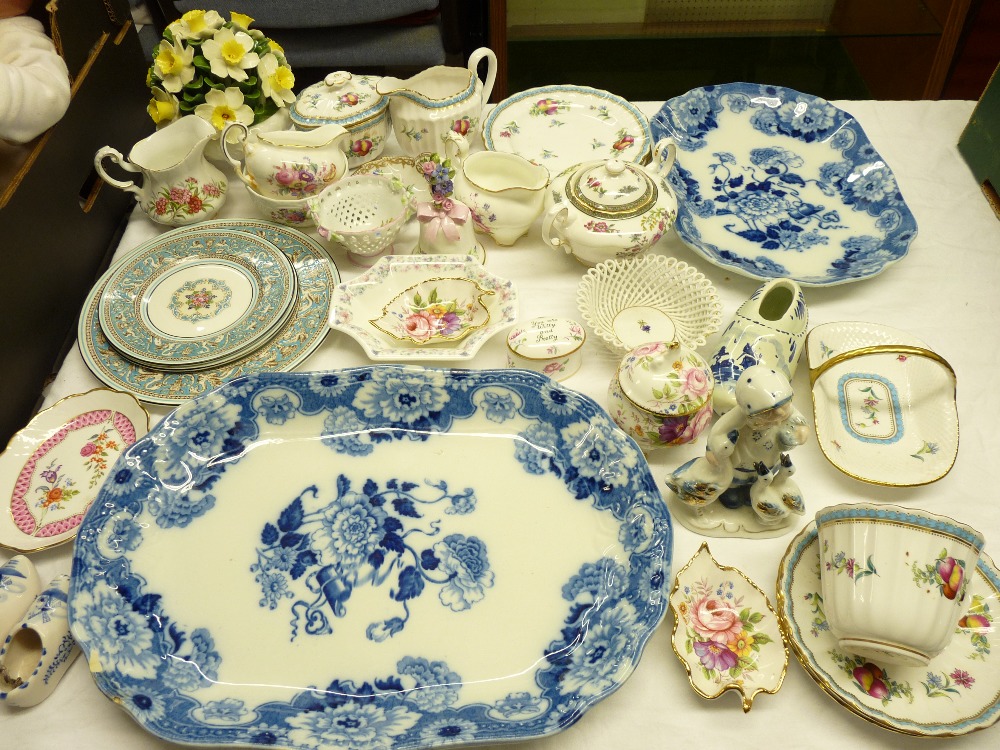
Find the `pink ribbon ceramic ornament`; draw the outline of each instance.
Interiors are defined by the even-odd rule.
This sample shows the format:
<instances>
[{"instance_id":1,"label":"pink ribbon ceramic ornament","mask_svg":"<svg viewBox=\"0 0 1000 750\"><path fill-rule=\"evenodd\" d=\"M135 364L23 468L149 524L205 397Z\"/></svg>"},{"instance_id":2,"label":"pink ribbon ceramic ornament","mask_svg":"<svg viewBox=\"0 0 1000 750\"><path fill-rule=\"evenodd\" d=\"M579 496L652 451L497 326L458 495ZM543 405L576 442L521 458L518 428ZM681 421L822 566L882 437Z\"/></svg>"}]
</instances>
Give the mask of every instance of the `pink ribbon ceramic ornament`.
<instances>
[{"instance_id":1,"label":"pink ribbon ceramic ornament","mask_svg":"<svg viewBox=\"0 0 1000 750\"><path fill-rule=\"evenodd\" d=\"M439 204L427 202L417 204L417 217L419 222L426 225L425 235L428 241L434 242L439 229L449 241L458 241L461 237L460 226L465 224L471 216L471 210L463 203L450 199L446 199Z\"/></svg>"}]
</instances>

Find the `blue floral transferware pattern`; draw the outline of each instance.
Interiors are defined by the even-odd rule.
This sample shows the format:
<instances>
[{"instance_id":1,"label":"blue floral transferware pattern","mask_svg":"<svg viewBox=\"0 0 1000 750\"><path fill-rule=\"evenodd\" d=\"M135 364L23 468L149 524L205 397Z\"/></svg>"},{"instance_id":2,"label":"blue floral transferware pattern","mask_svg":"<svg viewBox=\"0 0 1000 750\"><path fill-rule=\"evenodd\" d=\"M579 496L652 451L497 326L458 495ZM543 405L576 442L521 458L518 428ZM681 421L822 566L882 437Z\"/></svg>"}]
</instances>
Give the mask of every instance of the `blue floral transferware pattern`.
<instances>
[{"instance_id":1,"label":"blue floral transferware pattern","mask_svg":"<svg viewBox=\"0 0 1000 750\"><path fill-rule=\"evenodd\" d=\"M678 144L677 162L669 178L680 199L676 229L684 242L712 263L752 278L788 277L804 285L831 285L872 277L905 256L918 228L893 174L854 118L823 99L778 86L735 83L699 88L666 102L650 123L655 140L671 136Z\"/></svg>"},{"instance_id":2,"label":"blue floral transferware pattern","mask_svg":"<svg viewBox=\"0 0 1000 750\"><path fill-rule=\"evenodd\" d=\"M564 729L627 680L666 610L672 541L670 517L640 451L593 401L533 371L435 370L401 366L371 366L340 371L250 375L185 403L122 457L84 523L76 546L69 616L99 686L151 732L173 742L215 745L272 745L289 748L349 747L353 750L395 750L546 736Z\"/></svg>"},{"instance_id":3,"label":"blue floral transferware pattern","mask_svg":"<svg viewBox=\"0 0 1000 750\"><path fill-rule=\"evenodd\" d=\"M220 219L199 223L196 227L175 229L159 237L167 240L186 232L207 235L226 229L240 230L265 240L283 252L291 262L295 276L296 292L289 317L260 347L231 362L193 372L154 371L143 367L122 356L110 343L100 323L98 313L103 287L99 281L82 311L78 328L78 345L85 362L97 378L113 388L125 391L146 402L176 405L209 391L234 378L261 371L287 371L298 365L319 346L328 331L327 325L333 289L340 281L339 271L327 252L314 240L297 230L262 220L244 219Z\"/></svg>"},{"instance_id":4,"label":"blue floral transferware pattern","mask_svg":"<svg viewBox=\"0 0 1000 750\"><path fill-rule=\"evenodd\" d=\"M820 545L815 523L809 523L792 541L780 564L777 586L778 618L796 657L824 692L856 714L881 727L909 735L930 736L962 735L992 726L1000 719L1000 672L996 664L1000 652L990 646L996 635L993 620L1000 596L1000 572L986 554L981 555L975 573L968 578L970 601L968 611L957 620L955 634L947 647L924 668L876 664L839 650L826 618L820 580Z\"/></svg>"}]
</instances>

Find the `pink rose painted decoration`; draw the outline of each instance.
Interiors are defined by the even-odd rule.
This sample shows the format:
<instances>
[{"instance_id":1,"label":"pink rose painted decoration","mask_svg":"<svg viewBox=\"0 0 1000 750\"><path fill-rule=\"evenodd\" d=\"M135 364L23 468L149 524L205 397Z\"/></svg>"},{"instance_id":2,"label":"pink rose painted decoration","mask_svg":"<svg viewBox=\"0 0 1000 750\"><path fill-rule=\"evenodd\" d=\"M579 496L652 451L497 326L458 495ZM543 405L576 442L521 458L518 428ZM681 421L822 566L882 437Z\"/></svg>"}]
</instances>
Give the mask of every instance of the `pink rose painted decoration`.
<instances>
[{"instance_id":1,"label":"pink rose painted decoration","mask_svg":"<svg viewBox=\"0 0 1000 750\"><path fill-rule=\"evenodd\" d=\"M776 615L763 591L737 569L719 565L704 542L698 551L678 574L670 598L675 620L672 643L675 653L687 671L691 685L701 697L715 698L728 690L739 691L744 712L749 711L755 696L761 692L774 693L780 688L787 666L788 657Z\"/></svg>"}]
</instances>

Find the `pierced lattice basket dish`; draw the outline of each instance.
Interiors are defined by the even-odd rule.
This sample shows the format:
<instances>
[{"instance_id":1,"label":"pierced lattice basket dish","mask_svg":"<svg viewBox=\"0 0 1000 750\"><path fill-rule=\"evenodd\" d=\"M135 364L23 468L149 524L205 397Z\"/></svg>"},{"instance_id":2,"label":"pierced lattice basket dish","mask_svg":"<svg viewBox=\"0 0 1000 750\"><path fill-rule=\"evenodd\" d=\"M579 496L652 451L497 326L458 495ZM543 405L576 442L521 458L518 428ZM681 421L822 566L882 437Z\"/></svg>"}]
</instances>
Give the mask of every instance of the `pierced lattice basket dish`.
<instances>
[{"instance_id":1,"label":"pierced lattice basket dish","mask_svg":"<svg viewBox=\"0 0 1000 750\"><path fill-rule=\"evenodd\" d=\"M320 236L345 248L353 261L369 267L382 255L391 253L393 240L414 212L412 195L399 179L391 179L378 175L357 175L346 178L331 185L314 198L309 199L309 209L316 222Z\"/></svg>"},{"instance_id":2,"label":"pierced lattice basket dish","mask_svg":"<svg viewBox=\"0 0 1000 750\"><path fill-rule=\"evenodd\" d=\"M706 343L707 337L718 330L721 322L721 304L715 288L705 276L687 263L666 256L649 255L633 258L607 260L588 270L581 281L577 293L578 306L588 327L613 350L624 353L644 343L655 341L675 341L692 349Z\"/></svg>"}]
</instances>

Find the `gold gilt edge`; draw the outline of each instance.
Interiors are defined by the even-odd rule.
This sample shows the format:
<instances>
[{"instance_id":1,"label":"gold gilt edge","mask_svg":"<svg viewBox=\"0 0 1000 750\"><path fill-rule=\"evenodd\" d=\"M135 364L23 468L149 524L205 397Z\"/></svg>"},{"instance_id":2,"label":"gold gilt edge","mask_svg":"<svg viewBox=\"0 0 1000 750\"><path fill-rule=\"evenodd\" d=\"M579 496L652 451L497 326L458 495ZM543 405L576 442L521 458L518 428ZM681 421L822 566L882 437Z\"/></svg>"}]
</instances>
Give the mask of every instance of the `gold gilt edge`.
<instances>
[{"instance_id":1,"label":"gold gilt edge","mask_svg":"<svg viewBox=\"0 0 1000 750\"><path fill-rule=\"evenodd\" d=\"M776 585L776 605L778 621L783 639L791 648L793 654L804 670L822 690L836 702L860 718L884 729L903 735L915 737L952 737L961 736L989 728L996 723L978 725L966 731L951 731L931 732L908 729L891 723L864 710L862 706L851 701L839 693L819 671L813 667L805 650L793 636L794 624L788 616L792 604L785 597L783 584L791 573L788 563L795 550L810 535L818 533L814 522L809 522L790 542L779 563ZM982 553L990 567L995 567L986 554Z\"/></svg>"},{"instance_id":2,"label":"gold gilt edge","mask_svg":"<svg viewBox=\"0 0 1000 750\"><path fill-rule=\"evenodd\" d=\"M956 441L951 460L946 469L937 476L928 480L919 482L897 483L883 481L853 473L842 466L829 454L819 431L819 410L817 405L815 385L809 390L813 406L813 414L814 424L817 429L817 442L824 457L832 466L845 475L870 485L886 487L917 487L932 484L945 477L953 468L957 459L960 443L960 425L958 422L956 409Z\"/></svg>"},{"instance_id":3,"label":"gold gilt edge","mask_svg":"<svg viewBox=\"0 0 1000 750\"><path fill-rule=\"evenodd\" d=\"M707 542L702 542L698 550L676 575L668 600L674 616L674 622L671 637L671 647L687 673L689 683L696 694L706 699L713 700L731 690L737 691L741 697L741 706L744 713L748 713L752 707L753 700L761 693L776 694L782 687L789 661L789 641L781 618L764 591L738 568L720 564L712 554ZM776 684L773 688L759 687L748 694L744 689L743 685L732 682L725 684L716 694L708 694L697 687L694 682L690 663L677 648L677 635L680 624L680 614L674 604L674 596L679 591L681 577L697 560L702 553L706 553L712 562L720 572L729 572L739 576L760 594L767 608L775 618L784 655L783 663Z\"/></svg>"},{"instance_id":4,"label":"gold gilt edge","mask_svg":"<svg viewBox=\"0 0 1000 750\"><path fill-rule=\"evenodd\" d=\"M37 412L21 429L14 433L0 454L5 453L13 447L14 443L24 431L28 429L46 413L57 408L69 401L96 393L103 392L126 397L134 401L136 406L145 417L144 431L142 435L137 435L136 442L149 432L151 419L148 411L134 394L112 387L99 386L83 392L68 395L58 400L49 406ZM75 541L76 533L47 544L23 549L8 543L0 543L0 548L12 551L18 554L31 554L52 549ZM9 503L4 506L8 517L13 524L13 517ZM116 408L114 412L122 413ZM122 452L126 451L127 445Z\"/></svg>"}]
</instances>

